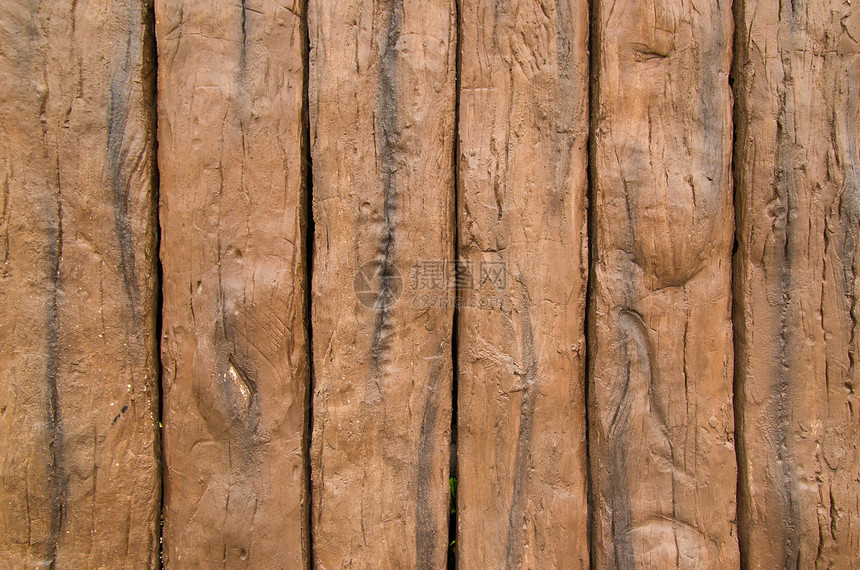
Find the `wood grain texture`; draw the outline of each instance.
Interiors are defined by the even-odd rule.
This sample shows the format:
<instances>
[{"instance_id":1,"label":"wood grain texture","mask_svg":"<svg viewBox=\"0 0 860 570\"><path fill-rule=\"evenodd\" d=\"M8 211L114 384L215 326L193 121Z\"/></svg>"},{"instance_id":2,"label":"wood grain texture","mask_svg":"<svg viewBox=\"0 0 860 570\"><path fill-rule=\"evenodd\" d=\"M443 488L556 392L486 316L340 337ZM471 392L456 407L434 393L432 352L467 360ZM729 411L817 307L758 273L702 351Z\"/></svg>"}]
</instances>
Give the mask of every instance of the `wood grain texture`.
<instances>
[{"instance_id":1,"label":"wood grain texture","mask_svg":"<svg viewBox=\"0 0 860 570\"><path fill-rule=\"evenodd\" d=\"M156 303L157 297L153 93L154 69L149 2L29 2L13 0L0 4L0 317L4 354L0 361L0 567L13 568L49 566L59 568L107 567L119 560L132 567L156 567L158 554L159 480Z\"/></svg>"},{"instance_id":2,"label":"wood grain texture","mask_svg":"<svg viewBox=\"0 0 860 570\"><path fill-rule=\"evenodd\" d=\"M730 2L677 0L614 2L598 0L593 22L596 35L593 148L594 222L592 302L589 329L590 381L590 434L594 560L599 568L729 568L739 566L735 516L736 461L733 438L731 292L730 258L733 240L731 157L732 141L732 99L729 84L733 22Z\"/></svg>"},{"instance_id":3,"label":"wood grain texture","mask_svg":"<svg viewBox=\"0 0 860 570\"><path fill-rule=\"evenodd\" d=\"M434 306L416 304L417 291L409 287L410 270L418 260L450 260L454 252L454 145L456 15L452 0L401 0L338 2L330 0L311 0L309 8L311 137L315 234L313 297L314 382L312 460L314 561L321 567L442 567L446 557L449 498L448 472L451 414L453 290ZM355 296L356 272L363 268L373 298Z\"/></svg>"},{"instance_id":4,"label":"wood grain texture","mask_svg":"<svg viewBox=\"0 0 860 570\"><path fill-rule=\"evenodd\" d=\"M736 64L737 126L736 163L738 236L735 270L738 428L740 481L739 509L741 545L749 568L853 568L860 557L860 458L857 402L858 354L856 289L860 264L860 194L860 7L844 1L792 2L741 0L736 7L738 30Z\"/></svg>"},{"instance_id":5,"label":"wood grain texture","mask_svg":"<svg viewBox=\"0 0 860 570\"><path fill-rule=\"evenodd\" d=\"M308 563L306 430L309 365L306 325L308 276L305 255L306 202L305 130L303 116L306 36L300 2L159 0L155 3L159 61L159 142L164 306L163 328L165 480L164 549L167 567L300 568Z\"/></svg>"},{"instance_id":6,"label":"wood grain texture","mask_svg":"<svg viewBox=\"0 0 860 570\"><path fill-rule=\"evenodd\" d=\"M588 116L588 3L580 0L487 2L467 0L461 3L459 156L459 255L473 279L462 284L459 321L457 561L463 568L585 568L589 567L586 422L585 407L585 306L588 265L586 219ZM498 270L504 271L504 283L495 278Z\"/></svg>"}]
</instances>

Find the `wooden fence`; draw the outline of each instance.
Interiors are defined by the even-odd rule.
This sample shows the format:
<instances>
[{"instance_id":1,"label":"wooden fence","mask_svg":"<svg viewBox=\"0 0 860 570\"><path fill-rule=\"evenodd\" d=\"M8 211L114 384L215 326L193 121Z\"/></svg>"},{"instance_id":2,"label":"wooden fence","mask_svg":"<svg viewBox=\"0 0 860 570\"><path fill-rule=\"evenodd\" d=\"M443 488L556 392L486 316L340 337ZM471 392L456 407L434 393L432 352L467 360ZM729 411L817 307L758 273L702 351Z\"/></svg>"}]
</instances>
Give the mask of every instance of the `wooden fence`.
<instances>
[{"instance_id":1,"label":"wooden fence","mask_svg":"<svg viewBox=\"0 0 860 570\"><path fill-rule=\"evenodd\" d=\"M860 420L857 403L860 242L860 4L842 0L364 0L4 0L0 5L0 401L0 565L4 568L342 568L860 568Z\"/></svg>"}]
</instances>

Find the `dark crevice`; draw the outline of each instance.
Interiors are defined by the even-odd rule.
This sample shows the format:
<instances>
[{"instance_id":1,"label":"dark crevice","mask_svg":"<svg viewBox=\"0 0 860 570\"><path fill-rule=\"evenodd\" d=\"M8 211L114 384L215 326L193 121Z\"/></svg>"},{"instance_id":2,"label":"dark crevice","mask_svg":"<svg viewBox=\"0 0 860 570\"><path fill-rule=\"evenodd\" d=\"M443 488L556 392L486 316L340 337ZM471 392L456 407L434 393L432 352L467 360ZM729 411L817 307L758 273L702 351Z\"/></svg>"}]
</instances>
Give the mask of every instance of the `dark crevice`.
<instances>
[{"instance_id":1,"label":"dark crevice","mask_svg":"<svg viewBox=\"0 0 860 570\"><path fill-rule=\"evenodd\" d=\"M457 527L459 509L457 504L458 472L458 405L459 351L459 309L463 293L459 280L456 280L455 299L452 317L452 383L449 475L450 499L447 546L448 544L447 568L452 570L457 568ZM453 248L455 260L459 261L460 257L459 221L460 183L460 134L459 130L460 112L461 66L461 39L462 29L460 0L456 0L454 4L456 33L455 46L455 72L453 158L453 201L454 209Z\"/></svg>"},{"instance_id":2,"label":"dark crevice","mask_svg":"<svg viewBox=\"0 0 860 570\"><path fill-rule=\"evenodd\" d=\"M165 480L163 438L162 428L163 422L163 367L161 359L161 343L163 336L163 267L160 256L161 238L161 230L159 214L160 194L160 184L158 160L158 91L157 87L158 67L158 54L155 27L154 2L146 2L144 9L144 21L142 63L142 80L144 87L144 108L148 110L149 132L151 139L152 154L150 162L152 211L151 216L155 257L152 261L156 278L153 284L153 308L155 320L154 336L151 349L154 353L152 357L156 363L156 374L154 385L153 417L158 418L155 428L155 444L157 467L161 475L158 480L158 498L159 504L155 522L154 547L158 550L153 553L154 566L160 570L163 564L164 478Z\"/></svg>"},{"instance_id":3,"label":"dark crevice","mask_svg":"<svg viewBox=\"0 0 860 570\"><path fill-rule=\"evenodd\" d=\"M247 67L247 40L248 36L247 19L247 9L246 0L240 0L240 22L241 26L240 35L240 57L239 64L240 74L244 74Z\"/></svg>"},{"instance_id":4,"label":"dark crevice","mask_svg":"<svg viewBox=\"0 0 860 570\"><path fill-rule=\"evenodd\" d=\"M794 567L801 554L800 535L801 524L798 500L799 492L792 442L791 414L792 392L790 369L792 356L795 352L795 339L792 333L792 309L794 293L794 276L793 243L795 235L792 212L795 208L792 195L797 187L793 165L793 141L796 135L793 113L795 103L791 89L783 89L779 94L776 128L776 154L774 166L775 190L779 206L775 213L776 223L774 227L775 238L782 246L778 259L779 283L779 301L775 308L779 313L778 329L772 332L778 339L778 358L773 375L777 380L776 407L773 423L777 459L781 467L781 480L778 485L785 511L785 518L779 531L783 549L783 560L786 567ZM793 70L790 58L782 57L783 82L790 86L793 81Z\"/></svg>"},{"instance_id":5,"label":"dark crevice","mask_svg":"<svg viewBox=\"0 0 860 570\"><path fill-rule=\"evenodd\" d=\"M63 239L62 210L62 196L59 164L58 160L56 167L56 221L48 236L48 275L51 297L47 307L46 322L47 326L46 339L46 375L47 391L46 412L49 435L49 449L51 465L50 474L50 512L48 544L48 557L51 569L56 568L57 548L60 540L66 491L66 479L63 462L63 437L60 414L58 387L58 379L60 354L59 339L59 297L62 283L61 264Z\"/></svg>"},{"instance_id":6,"label":"dark crevice","mask_svg":"<svg viewBox=\"0 0 860 570\"><path fill-rule=\"evenodd\" d=\"M384 374L382 367L388 346L388 337L391 327L390 317L393 303L395 299L394 280L396 273L395 249L396 218L398 183L398 149L400 145L399 105L397 93L398 65L398 52L397 45L401 35L404 8L402 0L393 0L388 10L387 27L379 65L379 84L376 109L376 132L380 134L382 140L377 140L379 164L382 176L383 196L382 228L379 249L379 269L380 288L371 348L372 365L378 385Z\"/></svg>"},{"instance_id":7,"label":"dark crevice","mask_svg":"<svg viewBox=\"0 0 860 570\"><path fill-rule=\"evenodd\" d=\"M437 427L437 420L441 397L438 393L438 384L443 371L444 353L439 355L430 371L430 381L427 392L427 399L424 407L418 445L418 450L416 466L417 492L415 511L417 524L416 547L417 568L433 568L433 560L438 542L438 527L431 504L431 498L437 491L430 486L434 464L434 448L438 440Z\"/></svg>"},{"instance_id":8,"label":"dark crevice","mask_svg":"<svg viewBox=\"0 0 860 570\"><path fill-rule=\"evenodd\" d=\"M310 47L308 14L309 0L304 0L302 7L301 30L303 45L302 56L303 74L302 125L302 158L303 202L299 205L304 209L306 224L304 242L304 261L307 278L305 285L305 320L308 366L305 429L303 436L302 450L305 473L304 481L306 496L306 501L304 506L305 526L303 541L306 552L307 568L314 569L313 525L311 455L311 441L313 436L314 418L314 389L313 332L312 313L311 309L315 243L315 225L313 213L313 174L310 141L309 92L309 61Z\"/></svg>"},{"instance_id":9,"label":"dark crevice","mask_svg":"<svg viewBox=\"0 0 860 570\"><path fill-rule=\"evenodd\" d=\"M63 220L61 167L57 148L54 158L54 171L52 179L48 173L48 193L53 189L54 194L45 196L46 221L52 226L45 229L45 246L46 260L45 271L48 299L43 317L45 329L45 382L44 409L49 460L47 479L47 491L49 503L48 524L44 555L50 570L57 567L58 544L61 539L67 489L67 479L63 457L64 438L63 434L58 381L60 366L60 322L59 307L62 288ZM50 161L47 115L50 92L47 88L40 95L41 138L46 160ZM33 25L31 38L35 39L37 34L47 36L48 31L36 25L40 14L32 13ZM43 61L43 72L47 81L48 61Z\"/></svg>"},{"instance_id":10,"label":"dark crevice","mask_svg":"<svg viewBox=\"0 0 860 570\"><path fill-rule=\"evenodd\" d=\"M733 150L732 165L733 184L734 190L733 201L735 216L735 238L732 256L732 297L731 314L734 354L733 389L734 438L737 469L736 496L736 518L739 553L740 568L747 568L746 538L748 534L744 510L745 484L747 476L745 466L745 450L742 428L742 392L741 357L744 352L738 331L742 330L743 302L742 292L738 286L741 280L737 273L738 267L736 256L740 255L739 250L741 229L738 222L742 219L742 201L740 195L741 182L738 168L739 164L738 143L740 122L743 111L742 90L745 86L742 75L743 64L741 59L745 49L744 31L745 19L745 0L739 0L734 3L733 12L735 23L733 60L729 76L733 97L732 123L733 133L732 146Z\"/></svg>"},{"instance_id":11,"label":"dark crevice","mask_svg":"<svg viewBox=\"0 0 860 570\"><path fill-rule=\"evenodd\" d=\"M521 289L521 326L522 334L521 341L523 370L515 373L522 381L522 399L520 405L520 416L514 463L511 505L509 512L506 547L506 567L510 569L519 568L522 564L522 553L524 541L523 528L523 505L528 484L530 451L534 426L534 414L536 403L537 368L538 364L531 317L531 304L523 275L519 274L516 279Z\"/></svg>"},{"instance_id":12,"label":"dark crevice","mask_svg":"<svg viewBox=\"0 0 860 570\"><path fill-rule=\"evenodd\" d=\"M129 28L122 57L123 64L111 74L106 117L108 126L107 173L112 194L114 217L114 229L120 250L120 265L123 275L124 287L132 314L136 316L138 290L135 272L135 256L132 226L129 216L129 199L128 190L130 174L125 170L130 157L126 131L129 115L127 86L133 84L131 75L136 58L137 34L142 15L131 9L130 14ZM142 74L145 75L146 69L142 67ZM146 65L146 61L141 60L142 66Z\"/></svg>"},{"instance_id":13,"label":"dark crevice","mask_svg":"<svg viewBox=\"0 0 860 570\"><path fill-rule=\"evenodd\" d=\"M586 286L585 321L586 348L585 353L585 378L584 387L585 403L587 486L589 567L593 570L597 568L595 560L595 519L592 492L594 488L594 479L592 466L591 447L592 436L591 429L592 422L589 403L592 389L592 351L594 347L593 286L595 279L595 262L594 245L596 241L596 215L594 207L596 196L596 171L595 167L597 110L598 84L598 44L599 13L598 6L599 0L589 0L588 14L589 20L589 56L588 115L587 163L586 173L587 179L586 216L588 245L587 252L588 276Z\"/></svg>"}]
</instances>

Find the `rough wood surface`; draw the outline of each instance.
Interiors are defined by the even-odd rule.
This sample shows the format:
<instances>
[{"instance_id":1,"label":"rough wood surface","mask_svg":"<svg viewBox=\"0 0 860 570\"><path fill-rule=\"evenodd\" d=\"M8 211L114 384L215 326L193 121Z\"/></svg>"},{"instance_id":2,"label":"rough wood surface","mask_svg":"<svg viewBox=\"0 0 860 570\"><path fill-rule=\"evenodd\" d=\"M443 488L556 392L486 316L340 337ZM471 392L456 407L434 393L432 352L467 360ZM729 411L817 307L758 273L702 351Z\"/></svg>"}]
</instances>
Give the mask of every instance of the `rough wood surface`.
<instances>
[{"instance_id":1,"label":"rough wood surface","mask_svg":"<svg viewBox=\"0 0 860 570\"><path fill-rule=\"evenodd\" d=\"M164 544L166 565L178 567L303 567L308 561L306 432L309 364L305 316L307 311L305 141L303 113L305 31L301 2L247 1L158 0L155 5L159 61L159 160L161 179L162 260L164 273L163 360L165 473Z\"/></svg>"},{"instance_id":2,"label":"rough wood surface","mask_svg":"<svg viewBox=\"0 0 860 570\"><path fill-rule=\"evenodd\" d=\"M12 0L0 4L0 317L4 356L0 360L0 566L5 568L44 567L68 568L105 567L122 560L133 568L157 565L159 489L157 418L156 260L154 190L153 46L148 39L150 3L140 0L120 3L28 2Z\"/></svg>"},{"instance_id":3,"label":"rough wood surface","mask_svg":"<svg viewBox=\"0 0 860 570\"><path fill-rule=\"evenodd\" d=\"M732 137L732 97L729 84L733 22L730 2L677 0L613 2L598 0L594 20L595 70L593 154L594 204L593 283L589 335L591 377L589 406L594 560L599 568L729 568L739 566L735 516L736 461L733 438L731 292L730 258L733 240L731 159Z\"/></svg>"},{"instance_id":4,"label":"rough wood surface","mask_svg":"<svg viewBox=\"0 0 860 570\"><path fill-rule=\"evenodd\" d=\"M463 568L512 568L589 567L585 405L585 307L588 264L586 220L588 109L588 3L580 0L492 2L467 0L461 3L460 74L459 255L473 279L462 283L459 319L457 562Z\"/></svg>"},{"instance_id":5,"label":"rough wood surface","mask_svg":"<svg viewBox=\"0 0 860 570\"><path fill-rule=\"evenodd\" d=\"M451 260L454 252L454 168L455 68L456 18L453 0L417 0L355 1L311 0L309 8L311 135L315 237L312 304L313 308L314 377L312 460L314 561L321 567L443 567L446 555L449 500L448 472L451 412L453 292L442 292L442 302L424 307L408 281L415 262ZM355 293L367 284L370 297Z\"/></svg>"},{"instance_id":6,"label":"rough wood surface","mask_svg":"<svg viewBox=\"0 0 860 570\"><path fill-rule=\"evenodd\" d=\"M860 269L860 184L860 7L845 1L791 2L740 0L736 8L738 28L736 66L737 121L736 168L739 247L735 259L738 434L740 449L739 517L741 544L749 568L852 568L860 558L860 427L857 410L858 354L856 291Z\"/></svg>"}]
</instances>

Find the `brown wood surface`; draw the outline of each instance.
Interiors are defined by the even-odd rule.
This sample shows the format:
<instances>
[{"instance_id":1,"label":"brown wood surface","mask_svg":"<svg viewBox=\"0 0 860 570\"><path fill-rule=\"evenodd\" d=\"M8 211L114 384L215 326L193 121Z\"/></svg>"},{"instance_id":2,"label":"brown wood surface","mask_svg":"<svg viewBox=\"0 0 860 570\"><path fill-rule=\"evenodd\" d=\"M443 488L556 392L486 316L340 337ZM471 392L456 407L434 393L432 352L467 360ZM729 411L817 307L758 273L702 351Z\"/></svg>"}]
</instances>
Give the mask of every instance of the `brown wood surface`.
<instances>
[{"instance_id":1,"label":"brown wood surface","mask_svg":"<svg viewBox=\"0 0 860 570\"><path fill-rule=\"evenodd\" d=\"M586 216L588 116L588 3L580 0L498 2L467 0L461 3L459 130L459 255L472 279L462 283L459 326L457 560L461 568L587 568L589 564L585 390L585 307L588 266Z\"/></svg>"},{"instance_id":2,"label":"brown wood surface","mask_svg":"<svg viewBox=\"0 0 860 570\"><path fill-rule=\"evenodd\" d=\"M729 84L733 22L730 2L675 0L614 2L599 0L593 18L595 64L593 154L593 219L594 223L592 301L589 329L590 389L589 413L593 524L593 558L598 568L731 568L739 565L735 513L736 464L733 438L731 292L731 255L733 232L731 160L732 136L732 97Z\"/></svg>"},{"instance_id":3,"label":"brown wood surface","mask_svg":"<svg viewBox=\"0 0 860 570\"><path fill-rule=\"evenodd\" d=\"M308 563L306 427L309 366L306 320L307 306L305 132L303 114L306 39L301 2L160 0L155 3L159 62L159 149L164 307L162 339L165 455L164 556L167 567L300 568Z\"/></svg>"},{"instance_id":4,"label":"brown wood surface","mask_svg":"<svg viewBox=\"0 0 860 570\"><path fill-rule=\"evenodd\" d=\"M856 290L860 259L860 163L860 7L841 0L794 2L741 0L737 2L736 109L737 128L736 159L738 238L735 272L739 471L739 517L741 544L749 568L855 568L860 558L860 421L857 410L858 354Z\"/></svg>"},{"instance_id":5,"label":"brown wood surface","mask_svg":"<svg viewBox=\"0 0 860 570\"><path fill-rule=\"evenodd\" d=\"M860 212L860 7L846 0L130 0L0 1L0 342L0 568L159 567L175 568L442 568L452 552L460 568L855 568L860 560L860 424L857 417ZM448 482L457 476L456 505Z\"/></svg>"},{"instance_id":6,"label":"brown wood surface","mask_svg":"<svg viewBox=\"0 0 860 570\"><path fill-rule=\"evenodd\" d=\"M10 1L0 4L0 316L4 356L0 361L0 565L5 568L43 567L64 568L105 567L121 560L130 567L155 567L158 555L159 480L156 303L157 295L154 166L153 47L149 36L151 3L141 0L119 3Z\"/></svg>"},{"instance_id":7,"label":"brown wood surface","mask_svg":"<svg viewBox=\"0 0 860 570\"><path fill-rule=\"evenodd\" d=\"M329 0L311 0L309 8L310 58L310 108L315 246L312 296L314 376L312 460L314 561L321 567L442 567L446 558L449 499L448 471L451 415L453 291L442 291L440 303L421 305L418 290L410 286L412 266L423 261L450 261L454 252L454 147L456 14L453 0L401 0L340 2Z\"/></svg>"}]
</instances>

